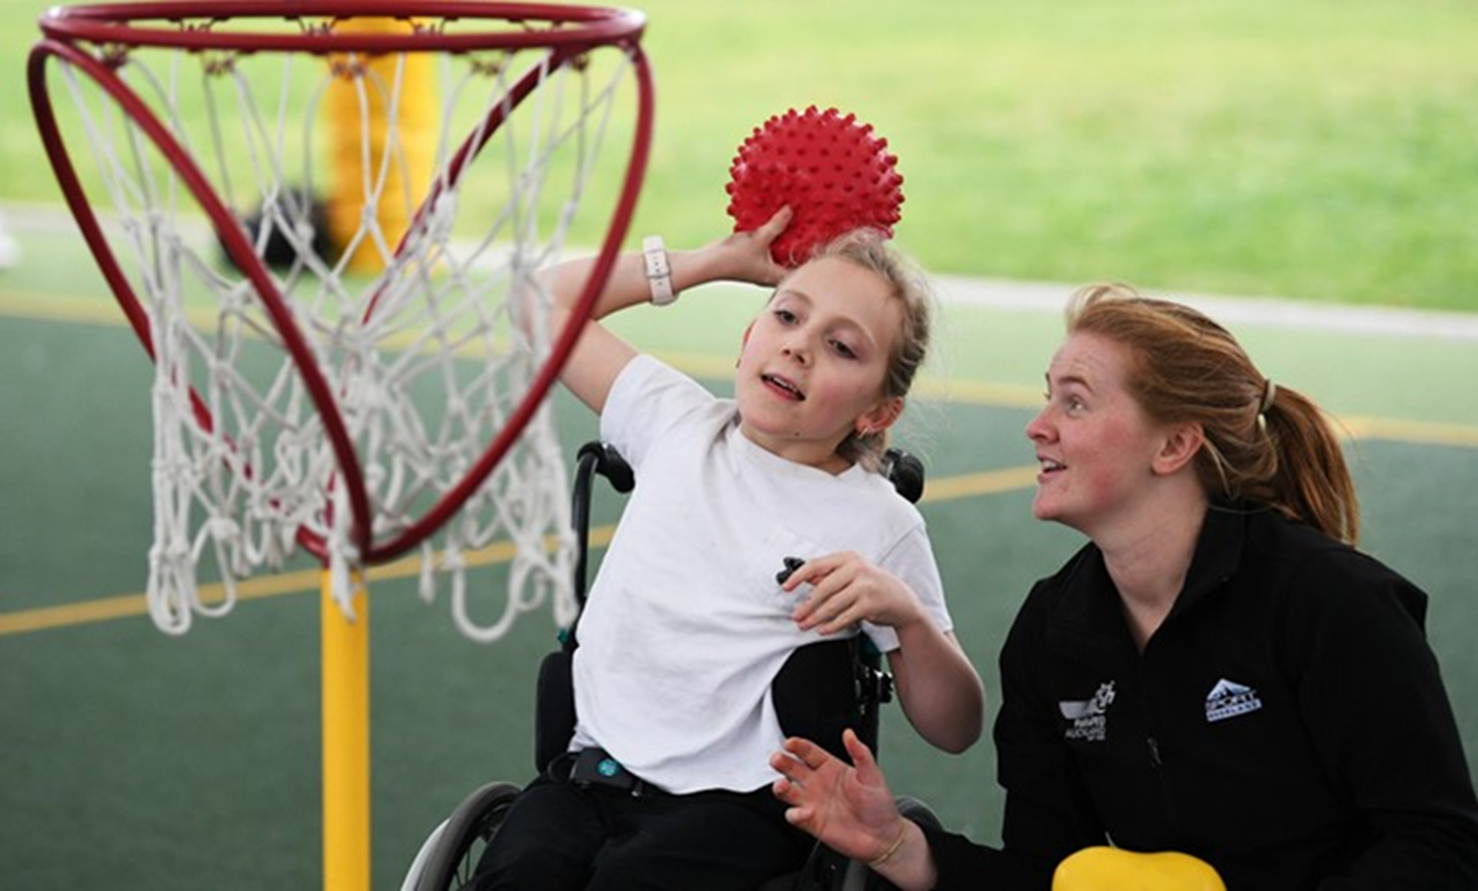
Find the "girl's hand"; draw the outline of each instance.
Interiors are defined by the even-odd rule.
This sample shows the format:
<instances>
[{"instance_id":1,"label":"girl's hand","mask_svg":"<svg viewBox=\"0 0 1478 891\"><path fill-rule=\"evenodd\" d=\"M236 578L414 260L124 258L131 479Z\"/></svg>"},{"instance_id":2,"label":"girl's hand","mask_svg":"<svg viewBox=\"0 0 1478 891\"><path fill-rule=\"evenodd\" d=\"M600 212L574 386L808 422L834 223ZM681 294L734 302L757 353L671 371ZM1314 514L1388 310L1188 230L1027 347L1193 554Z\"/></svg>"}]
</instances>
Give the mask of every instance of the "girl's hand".
<instances>
[{"instance_id":1,"label":"girl's hand","mask_svg":"<svg viewBox=\"0 0 1478 891\"><path fill-rule=\"evenodd\" d=\"M822 634L838 633L863 620L896 628L926 619L913 591L894 575L872 564L854 552L842 552L806 561L794 570L782 585L782 589L789 592L808 582L812 587L810 594L793 611L792 618L802 630L818 629Z\"/></svg>"},{"instance_id":2,"label":"girl's hand","mask_svg":"<svg viewBox=\"0 0 1478 891\"><path fill-rule=\"evenodd\" d=\"M716 278L724 278L768 287L777 284L790 270L774 262L770 254L771 244L783 233L793 217L793 212L789 206L784 206L759 228L753 230L733 233L699 250L712 254Z\"/></svg>"}]
</instances>

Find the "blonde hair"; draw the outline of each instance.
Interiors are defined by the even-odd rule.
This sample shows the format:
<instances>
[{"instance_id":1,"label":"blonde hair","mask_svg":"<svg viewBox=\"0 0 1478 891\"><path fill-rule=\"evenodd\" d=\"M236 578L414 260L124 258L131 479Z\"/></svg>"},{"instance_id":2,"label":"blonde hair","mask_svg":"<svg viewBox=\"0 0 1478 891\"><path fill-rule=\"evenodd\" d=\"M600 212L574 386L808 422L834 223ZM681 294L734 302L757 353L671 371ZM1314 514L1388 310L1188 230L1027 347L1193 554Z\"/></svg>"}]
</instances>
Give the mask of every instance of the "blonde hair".
<instances>
[{"instance_id":1,"label":"blonde hair","mask_svg":"<svg viewBox=\"0 0 1478 891\"><path fill-rule=\"evenodd\" d=\"M923 272L900 251L888 244L882 232L869 228L860 228L843 234L818 248L808 262L826 258L842 259L874 273L886 284L890 297L897 299L902 309L899 335L895 340L883 386L883 398L906 398L919 369L926 359L931 342L934 307L933 293ZM889 441L889 430L863 434L853 430L837 447L838 456L873 470L881 469Z\"/></svg>"},{"instance_id":2,"label":"blonde hair","mask_svg":"<svg viewBox=\"0 0 1478 891\"><path fill-rule=\"evenodd\" d=\"M1307 397L1264 376L1230 332L1198 311L1178 303L1144 297L1125 285L1099 284L1075 292L1065 313L1068 334L1092 333L1128 347L1132 355L1128 387L1141 407L1160 423L1196 423L1202 428L1206 443L1195 459L1198 477L1214 504L1244 503L1267 506L1351 545L1359 536L1359 507L1355 489L1336 430L1322 411Z\"/></svg>"}]
</instances>

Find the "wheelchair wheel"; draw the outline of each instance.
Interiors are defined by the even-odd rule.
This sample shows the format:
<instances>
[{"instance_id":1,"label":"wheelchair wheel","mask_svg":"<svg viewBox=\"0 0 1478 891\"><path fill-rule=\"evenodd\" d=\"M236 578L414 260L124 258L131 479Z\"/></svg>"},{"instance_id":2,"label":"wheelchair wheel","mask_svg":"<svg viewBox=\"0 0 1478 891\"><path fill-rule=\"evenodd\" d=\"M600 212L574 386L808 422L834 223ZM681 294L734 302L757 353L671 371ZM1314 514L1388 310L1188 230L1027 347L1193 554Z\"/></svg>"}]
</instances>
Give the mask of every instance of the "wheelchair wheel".
<instances>
[{"instance_id":1,"label":"wheelchair wheel","mask_svg":"<svg viewBox=\"0 0 1478 891\"><path fill-rule=\"evenodd\" d=\"M897 796L894 803L902 816L913 821L919 825L935 829L943 829L942 824L937 816L923 801L907 796Z\"/></svg>"},{"instance_id":2,"label":"wheelchair wheel","mask_svg":"<svg viewBox=\"0 0 1478 891\"><path fill-rule=\"evenodd\" d=\"M473 873L482 855L520 790L518 786L502 782L494 782L482 786L466 797L424 845L417 858L418 870L415 866L402 891L459 891L470 886Z\"/></svg>"}]
</instances>

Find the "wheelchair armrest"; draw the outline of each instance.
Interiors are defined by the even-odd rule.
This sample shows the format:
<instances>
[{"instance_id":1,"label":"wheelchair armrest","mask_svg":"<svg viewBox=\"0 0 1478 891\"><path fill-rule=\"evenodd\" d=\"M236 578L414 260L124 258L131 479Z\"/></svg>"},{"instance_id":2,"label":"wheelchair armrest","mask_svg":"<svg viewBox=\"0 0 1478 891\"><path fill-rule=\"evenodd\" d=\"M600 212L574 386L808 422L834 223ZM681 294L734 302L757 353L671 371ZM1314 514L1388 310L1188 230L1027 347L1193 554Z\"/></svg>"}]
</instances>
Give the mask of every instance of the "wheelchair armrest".
<instances>
[{"instance_id":1,"label":"wheelchair armrest","mask_svg":"<svg viewBox=\"0 0 1478 891\"><path fill-rule=\"evenodd\" d=\"M541 663L536 687L536 711L534 725L534 742L535 768L542 775L550 763L566 751L573 735L576 721L572 670L573 666L573 653L562 650L556 650L546 655Z\"/></svg>"}]
</instances>

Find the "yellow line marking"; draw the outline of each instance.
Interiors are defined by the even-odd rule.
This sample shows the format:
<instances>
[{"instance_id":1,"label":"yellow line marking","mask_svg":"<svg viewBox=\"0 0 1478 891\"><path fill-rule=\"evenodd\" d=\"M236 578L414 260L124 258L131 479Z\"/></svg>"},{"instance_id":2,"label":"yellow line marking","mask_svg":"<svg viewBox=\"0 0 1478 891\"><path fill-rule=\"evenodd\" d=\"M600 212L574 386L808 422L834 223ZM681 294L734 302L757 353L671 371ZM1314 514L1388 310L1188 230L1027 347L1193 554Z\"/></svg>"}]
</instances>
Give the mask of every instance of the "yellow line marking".
<instances>
[{"instance_id":1,"label":"yellow line marking","mask_svg":"<svg viewBox=\"0 0 1478 891\"><path fill-rule=\"evenodd\" d=\"M50 607L45 607L0 614L0 637L146 615L148 611L145 594L137 593ZM319 590L323 570L315 568L240 580L236 586L238 602L258 600L293 594L311 593ZM369 581L393 579L417 576L421 570L421 557L407 557L368 569L366 574ZM466 565L475 567L507 562L513 555L515 546L505 541L466 555ZM224 587L219 582L200 586L201 599L208 604L218 604L224 600ZM603 547L608 544L614 531L613 525L590 529L590 547Z\"/></svg>"},{"instance_id":2,"label":"yellow line marking","mask_svg":"<svg viewBox=\"0 0 1478 891\"><path fill-rule=\"evenodd\" d=\"M0 637L82 625L146 615L148 611L145 594L137 593L56 606L0 613ZM928 481L923 502L938 502L1000 493L1033 485L1039 468L1032 465ZM238 603L288 595L316 592L320 587L322 570L315 568L240 580L236 586ZM366 572L368 582L417 576L421 570L421 557L413 556L370 568ZM469 567L506 563L513 555L514 547L511 543L501 542L467 555L466 562ZM613 524L590 529L589 546L597 549L608 545L614 532ZM210 604L218 604L224 600L224 588L219 582L200 586L201 599Z\"/></svg>"},{"instance_id":3,"label":"yellow line marking","mask_svg":"<svg viewBox=\"0 0 1478 891\"><path fill-rule=\"evenodd\" d=\"M1357 416L1339 417L1339 422L1355 440L1379 440L1401 442L1423 445L1437 445L1478 448L1478 428L1463 425L1408 421Z\"/></svg>"},{"instance_id":4,"label":"yellow line marking","mask_svg":"<svg viewBox=\"0 0 1478 891\"><path fill-rule=\"evenodd\" d=\"M126 320L116 302L49 294L39 294L0 288L0 311L9 316L36 320L94 324L115 327L126 327Z\"/></svg>"},{"instance_id":5,"label":"yellow line marking","mask_svg":"<svg viewBox=\"0 0 1478 891\"><path fill-rule=\"evenodd\" d=\"M0 613L0 637L147 615L145 594L132 594L51 607ZM922 502L930 503L993 495L1033 487L1040 468L1034 464L928 480ZM1353 439L1377 439L1418 443L1478 447L1478 428L1354 417L1340 420ZM237 583L237 601L248 601L318 591L322 569L311 569L242 580ZM421 558L415 555L368 569L368 581L412 577L421 572ZM513 554L513 544L502 542L467 555L467 566L474 567L508 562ZM591 528L588 542L593 549L607 546L614 532L614 525ZM219 604L224 596L224 588L219 583L200 586L202 601Z\"/></svg>"},{"instance_id":6,"label":"yellow line marking","mask_svg":"<svg viewBox=\"0 0 1478 891\"><path fill-rule=\"evenodd\" d=\"M0 615L0 636L5 636L98 622L141 615L148 611L143 594L105 598L92 601L12 612Z\"/></svg>"},{"instance_id":7,"label":"yellow line marking","mask_svg":"<svg viewBox=\"0 0 1478 891\"><path fill-rule=\"evenodd\" d=\"M951 477L926 483L924 503L990 495L1033 487L1039 472L1038 464Z\"/></svg>"}]
</instances>

